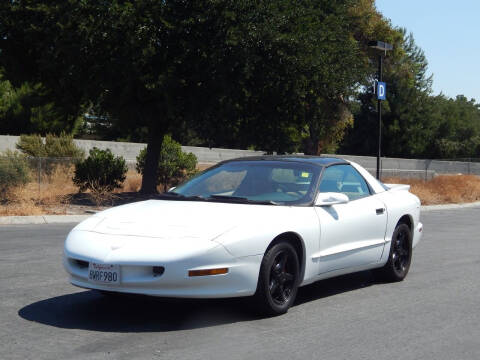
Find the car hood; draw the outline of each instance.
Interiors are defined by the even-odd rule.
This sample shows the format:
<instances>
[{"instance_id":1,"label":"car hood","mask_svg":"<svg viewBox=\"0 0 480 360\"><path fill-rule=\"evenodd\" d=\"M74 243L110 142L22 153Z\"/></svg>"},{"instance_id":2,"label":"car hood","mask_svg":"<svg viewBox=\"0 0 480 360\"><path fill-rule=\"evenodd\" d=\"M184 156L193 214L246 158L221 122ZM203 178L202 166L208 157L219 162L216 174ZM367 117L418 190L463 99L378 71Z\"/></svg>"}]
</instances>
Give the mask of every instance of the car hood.
<instances>
[{"instance_id":1,"label":"car hood","mask_svg":"<svg viewBox=\"0 0 480 360\"><path fill-rule=\"evenodd\" d=\"M144 237L173 240L192 239L213 240L238 225L256 221L264 217L268 211L271 217L271 213L286 207L281 206L225 203L213 202L190 201L150 200L116 207L97 214L77 226L76 230L90 231L102 234Z\"/></svg>"}]
</instances>

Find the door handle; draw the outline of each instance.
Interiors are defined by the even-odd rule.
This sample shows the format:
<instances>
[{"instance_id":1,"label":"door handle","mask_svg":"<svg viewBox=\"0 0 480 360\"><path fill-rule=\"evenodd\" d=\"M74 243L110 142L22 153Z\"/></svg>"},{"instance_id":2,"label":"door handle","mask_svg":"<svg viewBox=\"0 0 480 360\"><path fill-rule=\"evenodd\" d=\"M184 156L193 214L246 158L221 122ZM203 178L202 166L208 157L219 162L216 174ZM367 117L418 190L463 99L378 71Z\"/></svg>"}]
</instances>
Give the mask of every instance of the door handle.
<instances>
[{"instance_id":1,"label":"door handle","mask_svg":"<svg viewBox=\"0 0 480 360\"><path fill-rule=\"evenodd\" d=\"M377 210L376 208L376 213L377 215L381 215L384 214L385 210L385 208L378 208Z\"/></svg>"}]
</instances>

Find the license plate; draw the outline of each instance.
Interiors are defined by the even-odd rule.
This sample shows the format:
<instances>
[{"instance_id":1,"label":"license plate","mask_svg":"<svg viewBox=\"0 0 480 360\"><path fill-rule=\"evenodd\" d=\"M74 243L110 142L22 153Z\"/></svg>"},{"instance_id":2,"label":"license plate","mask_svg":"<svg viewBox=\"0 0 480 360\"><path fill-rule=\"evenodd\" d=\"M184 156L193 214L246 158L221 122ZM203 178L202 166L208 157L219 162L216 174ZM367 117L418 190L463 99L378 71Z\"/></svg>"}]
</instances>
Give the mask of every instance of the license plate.
<instances>
[{"instance_id":1,"label":"license plate","mask_svg":"<svg viewBox=\"0 0 480 360\"><path fill-rule=\"evenodd\" d=\"M120 270L119 265L107 264L101 264L89 262L89 268L88 275L89 281L97 283L106 284L116 284L120 283Z\"/></svg>"}]
</instances>

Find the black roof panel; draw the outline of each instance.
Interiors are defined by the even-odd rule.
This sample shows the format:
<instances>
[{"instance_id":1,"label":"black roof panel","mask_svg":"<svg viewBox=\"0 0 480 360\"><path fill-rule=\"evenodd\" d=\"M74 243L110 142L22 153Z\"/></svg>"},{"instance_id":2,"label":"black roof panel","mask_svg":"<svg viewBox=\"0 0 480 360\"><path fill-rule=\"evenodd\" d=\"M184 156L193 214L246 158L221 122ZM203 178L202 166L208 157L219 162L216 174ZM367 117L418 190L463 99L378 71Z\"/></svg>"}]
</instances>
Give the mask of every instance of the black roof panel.
<instances>
[{"instance_id":1,"label":"black roof panel","mask_svg":"<svg viewBox=\"0 0 480 360\"><path fill-rule=\"evenodd\" d=\"M340 158L332 157L313 156L305 155L266 155L262 156L255 156L243 157L227 160L223 162L240 161L288 161L305 162L317 165L323 166L327 166L333 164L349 164L346 160Z\"/></svg>"}]
</instances>

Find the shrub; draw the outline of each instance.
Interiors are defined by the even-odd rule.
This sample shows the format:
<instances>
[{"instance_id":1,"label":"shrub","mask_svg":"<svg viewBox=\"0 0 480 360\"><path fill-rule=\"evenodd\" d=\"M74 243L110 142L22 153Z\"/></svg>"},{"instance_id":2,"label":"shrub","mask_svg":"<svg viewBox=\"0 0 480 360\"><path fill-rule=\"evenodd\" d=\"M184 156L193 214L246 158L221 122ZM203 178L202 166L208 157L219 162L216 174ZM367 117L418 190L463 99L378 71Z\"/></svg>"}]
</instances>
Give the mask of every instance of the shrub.
<instances>
[{"instance_id":1,"label":"shrub","mask_svg":"<svg viewBox=\"0 0 480 360\"><path fill-rule=\"evenodd\" d=\"M187 153L183 152L179 143L172 139L170 135L165 135L162 142L157 173L157 184L162 184L164 191L167 191L169 186L175 186L175 185L196 173L197 157L192 153ZM144 148L137 157L136 170L143 175L146 155L146 148Z\"/></svg>"},{"instance_id":2,"label":"shrub","mask_svg":"<svg viewBox=\"0 0 480 360\"><path fill-rule=\"evenodd\" d=\"M47 134L45 140L45 146L46 152L48 157L66 157L71 158L77 160L83 159L85 155L84 151L75 144L73 140L73 136L62 133L58 136Z\"/></svg>"},{"instance_id":3,"label":"shrub","mask_svg":"<svg viewBox=\"0 0 480 360\"><path fill-rule=\"evenodd\" d=\"M29 182L30 178L29 169L28 163L24 155L16 152L7 151L3 156L0 156L0 195L5 196L6 192L12 188L17 186L24 185Z\"/></svg>"},{"instance_id":4,"label":"shrub","mask_svg":"<svg viewBox=\"0 0 480 360\"><path fill-rule=\"evenodd\" d=\"M47 155L45 145L41 136L35 134L33 135L21 135L17 144L16 143L16 148L26 155L34 157L46 157Z\"/></svg>"},{"instance_id":5,"label":"shrub","mask_svg":"<svg viewBox=\"0 0 480 360\"><path fill-rule=\"evenodd\" d=\"M89 153L89 157L82 161L77 162L75 166L75 173L73 181L80 191L90 190L96 194L105 194L111 192L115 189L121 187L126 177L127 169L126 163L123 157L115 157L110 149L102 150L94 147Z\"/></svg>"},{"instance_id":6,"label":"shrub","mask_svg":"<svg viewBox=\"0 0 480 360\"><path fill-rule=\"evenodd\" d=\"M51 134L47 134L44 142L40 135L21 135L16 147L26 155L34 157L72 158L75 160L79 160L84 158L84 151L75 144L72 136L62 132L59 136L56 136Z\"/></svg>"}]
</instances>

